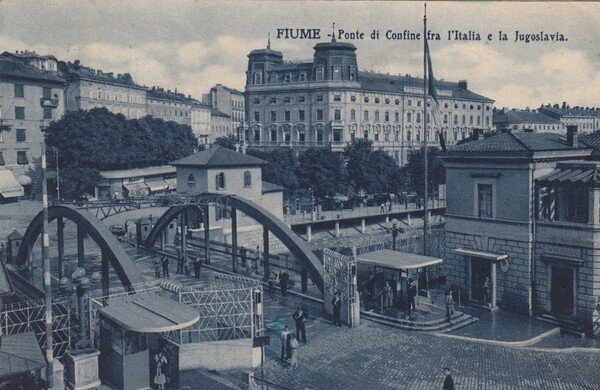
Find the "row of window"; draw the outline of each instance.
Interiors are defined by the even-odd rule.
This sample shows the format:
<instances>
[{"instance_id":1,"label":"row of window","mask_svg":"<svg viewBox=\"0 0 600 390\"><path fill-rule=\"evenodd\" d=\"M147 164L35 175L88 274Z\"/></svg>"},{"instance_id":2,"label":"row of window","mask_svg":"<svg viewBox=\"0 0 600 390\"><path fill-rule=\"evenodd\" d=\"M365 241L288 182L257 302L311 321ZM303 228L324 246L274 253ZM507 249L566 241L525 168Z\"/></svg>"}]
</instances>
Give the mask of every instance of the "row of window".
<instances>
[{"instance_id":1,"label":"row of window","mask_svg":"<svg viewBox=\"0 0 600 390\"><path fill-rule=\"evenodd\" d=\"M17 164L20 165L28 165L29 163L28 157L26 151L17 151ZM1 152L0 150L0 166L4 166L6 165L2 150Z\"/></svg>"},{"instance_id":2,"label":"row of window","mask_svg":"<svg viewBox=\"0 0 600 390\"><path fill-rule=\"evenodd\" d=\"M25 107L14 107L14 112L16 121L17 120L25 120L26 118L26 114ZM43 119L45 120L49 120L53 119L53 110L50 108L43 108ZM0 106L0 118L2 118L2 109Z\"/></svg>"},{"instance_id":3,"label":"row of window","mask_svg":"<svg viewBox=\"0 0 600 390\"><path fill-rule=\"evenodd\" d=\"M137 102L139 104L144 104L144 98L143 96L116 92L104 91L100 89L94 90L90 89L88 92L89 99L95 99L93 98L101 99L119 101L133 103Z\"/></svg>"},{"instance_id":4,"label":"row of window","mask_svg":"<svg viewBox=\"0 0 600 390\"><path fill-rule=\"evenodd\" d=\"M224 172L221 172L215 175L215 188L218 190L226 188L226 177ZM248 188L252 186L252 177L251 172L247 170L243 175L243 183L245 188ZM193 186L196 184L196 177L192 174L188 174L188 185Z\"/></svg>"},{"instance_id":5,"label":"row of window","mask_svg":"<svg viewBox=\"0 0 600 390\"><path fill-rule=\"evenodd\" d=\"M25 89L23 84L14 84L14 97L17 98L25 98ZM47 87L42 87L42 95L43 99L52 99L52 97L51 88Z\"/></svg>"},{"instance_id":6,"label":"row of window","mask_svg":"<svg viewBox=\"0 0 600 390\"><path fill-rule=\"evenodd\" d=\"M268 83L271 84L281 83L304 82L308 81L308 71L302 71L297 73L293 73L289 72L280 74L274 72L267 74ZM325 74L325 66L319 66L314 69L314 74L313 76L315 81L322 81L326 79ZM335 80L342 80L342 66L333 66L331 69L330 79ZM264 82L262 71L254 71L253 76L253 84L258 85L262 85ZM356 67L352 65L346 67L348 80L356 80Z\"/></svg>"},{"instance_id":7,"label":"row of window","mask_svg":"<svg viewBox=\"0 0 600 390\"><path fill-rule=\"evenodd\" d=\"M173 117L187 118L191 115L189 111L176 110L158 109L151 108L150 111L150 115L153 115L172 118Z\"/></svg>"}]
</instances>

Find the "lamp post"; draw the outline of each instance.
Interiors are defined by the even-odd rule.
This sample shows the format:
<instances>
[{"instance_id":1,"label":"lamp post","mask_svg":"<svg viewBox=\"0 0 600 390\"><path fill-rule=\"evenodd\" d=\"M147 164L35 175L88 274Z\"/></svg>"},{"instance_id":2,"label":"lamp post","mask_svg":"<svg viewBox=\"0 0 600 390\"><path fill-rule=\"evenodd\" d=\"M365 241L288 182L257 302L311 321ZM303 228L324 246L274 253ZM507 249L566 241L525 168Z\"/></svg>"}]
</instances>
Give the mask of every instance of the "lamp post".
<instances>
[{"instance_id":1,"label":"lamp post","mask_svg":"<svg viewBox=\"0 0 600 390\"><path fill-rule=\"evenodd\" d=\"M85 269L81 267L77 267L71 276L70 280L66 277L61 278L60 282L61 290L69 292L75 292L77 297L78 312L80 323L80 339L76 344L75 349L80 351L87 349L91 346L89 341L85 319L85 304L86 292L90 286L90 280L86 275Z\"/></svg>"},{"instance_id":2,"label":"lamp post","mask_svg":"<svg viewBox=\"0 0 600 390\"><path fill-rule=\"evenodd\" d=\"M393 241L393 249L395 252L396 248L396 240L399 233L398 221L395 219L393 219L392 222L392 229L391 229Z\"/></svg>"}]
</instances>

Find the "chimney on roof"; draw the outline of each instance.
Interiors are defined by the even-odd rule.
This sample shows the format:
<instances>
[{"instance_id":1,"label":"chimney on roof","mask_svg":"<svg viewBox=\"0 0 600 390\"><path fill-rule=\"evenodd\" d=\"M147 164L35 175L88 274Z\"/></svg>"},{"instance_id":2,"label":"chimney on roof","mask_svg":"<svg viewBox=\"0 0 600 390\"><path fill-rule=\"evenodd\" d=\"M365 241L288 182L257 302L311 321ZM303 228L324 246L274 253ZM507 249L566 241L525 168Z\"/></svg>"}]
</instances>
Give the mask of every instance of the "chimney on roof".
<instances>
[{"instance_id":1,"label":"chimney on roof","mask_svg":"<svg viewBox=\"0 0 600 390\"><path fill-rule=\"evenodd\" d=\"M570 146L574 147L578 147L578 127L575 125L568 125L567 128L567 144Z\"/></svg>"},{"instance_id":2,"label":"chimney on roof","mask_svg":"<svg viewBox=\"0 0 600 390\"><path fill-rule=\"evenodd\" d=\"M466 90L468 89L468 81L466 80L459 80L458 83L459 88Z\"/></svg>"},{"instance_id":3,"label":"chimney on roof","mask_svg":"<svg viewBox=\"0 0 600 390\"><path fill-rule=\"evenodd\" d=\"M553 107L556 109L559 109L559 104L557 103L555 104L554 105Z\"/></svg>"},{"instance_id":4,"label":"chimney on roof","mask_svg":"<svg viewBox=\"0 0 600 390\"><path fill-rule=\"evenodd\" d=\"M564 100L562 104L562 109L566 109L567 108L567 104Z\"/></svg>"}]
</instances>

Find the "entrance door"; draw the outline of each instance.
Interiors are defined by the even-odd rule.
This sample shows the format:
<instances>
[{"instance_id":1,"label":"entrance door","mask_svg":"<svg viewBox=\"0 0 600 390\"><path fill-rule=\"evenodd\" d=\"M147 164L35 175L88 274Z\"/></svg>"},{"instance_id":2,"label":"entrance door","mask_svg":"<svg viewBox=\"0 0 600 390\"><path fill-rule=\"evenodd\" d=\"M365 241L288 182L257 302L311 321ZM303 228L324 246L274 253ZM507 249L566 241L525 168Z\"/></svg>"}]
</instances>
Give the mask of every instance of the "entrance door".
<instances>
[{"instance_id":1,"label":"entrance door","mask_svg":"<svg viewBox=\"0 0 600 390\"><path fill-rule=\"evenodd\" d=\"M574 298L574 293L573 274L574 270L571 268L562 268L552 266L552 272L551 295L552 312L556 314L569 316L573 315Z\"/></svg>"},{"instance_id":2,"label":"entrance door","mask_svg":"<svg viewBox=\"0 0 600 390\"><path fill-rule=\"evenodd\" d=\"M491 292L491 269L490 260L475 257L471 257L471 300L484 304L488 304L490 298L485 294L488 294L486 287L486 277L488 280L488 288Z\"/></svg>"}]
</instances>

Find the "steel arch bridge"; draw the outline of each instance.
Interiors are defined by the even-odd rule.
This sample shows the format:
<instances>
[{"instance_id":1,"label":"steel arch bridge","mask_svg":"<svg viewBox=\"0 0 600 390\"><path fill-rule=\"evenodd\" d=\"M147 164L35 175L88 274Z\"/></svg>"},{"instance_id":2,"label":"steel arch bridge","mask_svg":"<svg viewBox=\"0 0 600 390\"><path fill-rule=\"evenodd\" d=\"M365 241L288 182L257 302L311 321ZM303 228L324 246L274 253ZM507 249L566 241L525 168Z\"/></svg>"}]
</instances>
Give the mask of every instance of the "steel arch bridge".
<instances>
[{"instance_id":1,"label":"steel arch bridge","mask_svg":"<svg viewBox=\"0 0 600 390\"><path fill-rule=\"evenodd\" d=\"M59 278L63 276L64 235L63 231L65 218L76 224L77 228L78 252L78 266L84 266L85 258L83 246L83 239L87 233L101 249L102 257L101 263L102 277L102 290L109 290L109 264L113 267L117 276L125 288L133 291L133 285L143 282L142 278L128 254L106 225L88 212L69 205L53 205L48 208L48 222L57 219L58 256L59 268ZM15 262L18 266L27 265L33 247L42 230L43 224L43 211L41 211L31 221L24 235Z\"/></svg>"},{"instance_id":2,"label":"steel arch bridge","mask_svg":"<svg viewBox=\"0 0 600 390\"><path fill-rule=\"evenodd\" d=\"M186 218L186 210L199 210L202 214L204 224L205 242L205 254L207 261L210 261L209 249L210 245L209 206L218 205L231 209L232 239L232 255L234 259L233 263L235 268L237 252L237 209L259 223L263 226L263 238L265 278L269 276L269 232L279 239L298 260L303 269L316 286L323 292L324 285L323 278L323 265L312 251L307 243L296 234L281 220L266 209L252 201L235 195L225 195L208 193L194 196L184 196L178 197L177 204L172 206L159 218L146 239L144 246L148 248L152 248L162 233L174 219L181 215ZM186 243L182 240L184 248Z\"/></svg>"}]
</instances>

